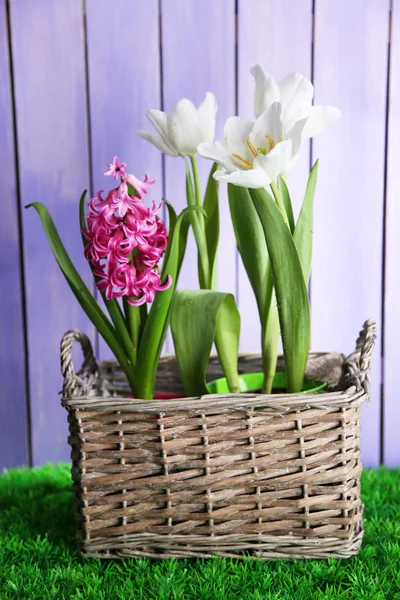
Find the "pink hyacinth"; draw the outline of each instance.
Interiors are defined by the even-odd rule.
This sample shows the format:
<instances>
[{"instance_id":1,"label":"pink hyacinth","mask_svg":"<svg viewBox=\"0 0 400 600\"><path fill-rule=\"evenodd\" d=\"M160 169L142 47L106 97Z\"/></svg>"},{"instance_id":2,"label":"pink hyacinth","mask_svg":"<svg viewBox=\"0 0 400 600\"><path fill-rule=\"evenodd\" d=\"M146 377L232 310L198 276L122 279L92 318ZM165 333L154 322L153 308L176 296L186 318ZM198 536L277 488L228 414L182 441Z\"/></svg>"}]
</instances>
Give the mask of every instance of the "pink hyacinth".
<instances>
[{"instance_id":1,"label":"pink hyacinth","mask_svg":"<svg viewBox=\"0 0 400 600\"><path fill-rule=\"evenodd\" d=\"M86 239L85 256L93 267L93 273L97 279L97 286L100 291L104 292L108 300L125 296L130 304L137 306L153 300L157 292L167 290L172 282L170 277L162 284L157 266L165 251L168 240L165 224L157 215L161 207L154 202L151 208L144 206L143 197L148 191L147 187L155 182L149 181L147 175L143 182L133 175L125 173L126 163L121 163L116 155L105 174L121 178L119 186L108 193L105 199L100 191L89 201L89 212L86 216L87 228L83 233ZM127 182L133 187L137 195L130 195Z\"/></svg>"}]
</instances>

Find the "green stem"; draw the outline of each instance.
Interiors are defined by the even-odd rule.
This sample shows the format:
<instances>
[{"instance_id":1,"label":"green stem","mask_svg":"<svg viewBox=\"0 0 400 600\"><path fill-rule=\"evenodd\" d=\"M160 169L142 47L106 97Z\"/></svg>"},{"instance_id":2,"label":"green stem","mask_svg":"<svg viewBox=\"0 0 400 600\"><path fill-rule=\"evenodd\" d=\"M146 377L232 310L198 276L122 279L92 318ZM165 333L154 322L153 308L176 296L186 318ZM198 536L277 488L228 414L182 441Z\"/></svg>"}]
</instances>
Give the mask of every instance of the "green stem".
<instances>
[{"instance_id":1,"label":"green stem","mask_svg":"<svg viewBox=\"0 0 400 600\"><path fill-rule=\"evenodd\" d=\"M275 296L273 293L271 300L270 306L265 323L262 323L262 338L261 342L262 348L262 359L264 378L262 392L265 394L271 394L272 390L273 380L276 372L276 368L278 352L279 335L280 331L279 322L279 318L276 303Z\"/></svg>"},{"instance_id":2,"label":"green stem","mask_svg":"<svg viewBox=\"0 0 400 600\"><path fill-rule=\"evenodd\" d=\"M212 282L207 245L206 241L204 215L198 213L193 215L193 219L192 224L198 250L199 260L199 282L202 289L212 289ZM198 171L196 156L190 156L190 160L192 168L194 185L194 199L196 205L202 207L203 203L202 200L200 182ZM195 221L198 225L194 225Z\"/></svg>"},{"instance_id":3,"label":"green stem","mask_svg":"<svg viewBox=\"0 0 400 600\"><path fill-rule=\"evenodd\" d=\"M273 180L270 185L272 191L277 204L280 211L284 220L285 224L289 226L289 223L286 211L281 195L280 191L277 185Z\"/></svg>"},{"instance_id":4,"label":"green stem","mask_svg":"<svg viewBox=\"0 0 400 600\"><path fill-rule=\"evenodd\" d=\"M125 319L120 306L118 300L114 299L107 301L104 293L102 293L103 299L110 316L123 345L132 364L134 367L135 361L135 348L131 340L127 327L127 322Z\"/></svg>"}]
</instances>

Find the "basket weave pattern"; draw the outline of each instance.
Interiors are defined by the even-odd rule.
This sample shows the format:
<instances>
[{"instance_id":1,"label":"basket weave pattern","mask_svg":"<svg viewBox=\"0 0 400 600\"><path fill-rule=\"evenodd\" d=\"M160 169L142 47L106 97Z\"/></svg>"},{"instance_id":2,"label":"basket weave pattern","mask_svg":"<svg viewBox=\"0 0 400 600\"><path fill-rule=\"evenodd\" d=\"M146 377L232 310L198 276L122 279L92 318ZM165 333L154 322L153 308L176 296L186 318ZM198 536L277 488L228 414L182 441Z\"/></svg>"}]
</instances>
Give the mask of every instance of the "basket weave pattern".
<instances>
[{"instance_id":1,"label":"basket weave pattern","mask_svg":"<svg viewBox=\"0 0 400 600\"><path fill-rule=\"evenodd\" d=\"M300 557L304 558L347 557L357 553L362 540L362 504L360 498L360 405L368 397L370 359L375 337L375 324L367 321L357 343L356 352L343 362L343 378L339 389L325 393L293 395L230 394L158 401L136 400L122 397L130 392L117 363L107 361L97 367L87 336L76 331L68 332L63 339L61 349L62 369L64 376L63 405L68 409L73 463L72 469L82 554L107 558L136 556L167 557L213 556L240 557L250 554L264 559ZM179 377L173 357L164 357L160 366L161 391L180 391ZM71 346L74 340L81 341L85 358L81 371L75 376L71 358ZM260 370L260 357L248 356L240 359L241 371ZM212 377L220 375L219 366L213 363L210 367Z\"/></svg>"}]
</instances>

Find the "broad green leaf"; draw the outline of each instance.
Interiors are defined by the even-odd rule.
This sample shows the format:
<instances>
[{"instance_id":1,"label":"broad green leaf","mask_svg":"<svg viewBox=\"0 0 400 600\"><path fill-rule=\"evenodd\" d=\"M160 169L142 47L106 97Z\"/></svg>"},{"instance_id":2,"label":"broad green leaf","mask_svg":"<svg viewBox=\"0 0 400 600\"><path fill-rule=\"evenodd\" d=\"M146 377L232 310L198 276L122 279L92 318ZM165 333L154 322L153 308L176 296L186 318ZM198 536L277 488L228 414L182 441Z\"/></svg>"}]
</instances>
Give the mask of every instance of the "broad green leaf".
<instances>
[{"instance_id":1,"label":"broad green leaf","mask_svg":"<svg viewBox=\"0 0 400 600\"><path fill-rule=\"evenodd\" d=\"M168 289L156 295L149 312L143 333L137 359L136 372L136 383L139 397L150 400L154 394L155 377L161 352L168 326L171 302L177 285L181 243L180 230L183 222L189 215L190 211L195 210L204 212L201 207L194 206L184 209L177 219L173 233L168 242L171 246L167 259L163 264L161 282L165 283L170 275L173 283Z\"/></svg>"},{"instance_id":2,"label":"broad green leaf","mask_svg":"<svg viewBox=\"0 0 400 600\"><path fill-rule=\"evenodd\" d=\"M101 292L101 296L120 339L133 366L136 360L136 353L137 349L129 335L127 323L122 312L120 305L117 299L107 300L104 292ZM87 191L86 189L82 194L79 203L79 217L83 246L86 247L87 241L82 232L87 230L87 227L85 215L85 199ZM96 284L99 280L99 277L94 276ZM93 272L93 266L89 261L89 266Z\"/></svg>"},{"instance_id":3,"label":"broad green leaf","mask_svg":"<svg viewBox=\"0 0 400 600\"><path fill-rule=\"evenodd\" d=\"M286 212L288 220L291 233L293 234L295 228L295 224L292 204L289 191L285 180L280 175L279 180L279 188L281 196Z\"/></svg>"},{"instance_id":4,"label":"broad green leaf","mask_svg":"<svg viewBox=\"0 0 400 600\"><path fill-rule=\"evenodd\" d=\"M250 194L264 230L271 266L272 274L276 296L288 379L289 392L300 392L308 357L310 341L310 313L309 300L298 253L292 236L274 200L266 190L262 189L251 189Z\"/></svg>"},{"instance_id":5,"label":"broad green leaf","mask_svg":"<svg viewBox=\"0 0 400 600\"><path fill-rule=\"evenodd\" d=\"M63 245L53 221L48 210L42 203L36 202L26 205L26 208L33 206L38 213L52 250L58 264L72 291L83 309L98 331L107 343L127 375L129 381L133 386L132 373L132 369L123 349L118 340L116 331L97 303L78 273Z\"/></svg>"},{"instance_id":6,"label":"broad green leaf","mask_svg":"<svg viewBox=\"0 0 400 600\"><path fill-rule=\"evenodd\" d=\"M248 189L228 184L228 188L229 204L232 222L239 251L252 288L255 295L261 320L264 321L268 310L267 288L268 252L263 228L256 210L253 203Z\"/></svg>"},{"instance_id":7,"label":"broad green leaf","mask_svg":"<svg viewBox=\"0 0 400 600\"><path fill-rule=\"evenodd\" d=\"M171 330L173 338L177 361L186 393L190 396L207 394L206 379L206 371L214 341L218 346L220 360L231 391L235 392L239 391L239 387L237 367L240 329L240 316L232 295L208 290L194 290L186 291L178 290L175 295L171 310ZM215 340L217 329L224 331L224 340Z\"/></svg>"},{"instance_id":8,"label":"broad green leaf","mask_svg":"<svg viewBox=\"0 0 400 600\"><path fill-rule=\"evenodd\" d=\"M213 175L219 166L215 162L210 172L204 198L203 207L207 215L205 222L205 232L211 277L211 285L212 289L216 289L217 270L216 261L220 229L219 211L218 192L218 183L213 177Z\"/></svg>"},{"instance_id":9,"label":"broad green leaf","mask_svg":"<svg viewBox=\"0 0 400 600\"><path fill-rule=\"evenodd\" d=\"M308 284L311 270L312 254L313 216L313 212L314 198L318 173L318 161L316 161L310 173L302 206L294 232L294 238L302 268L306 284Z\"/></svg>"}]
</instances>

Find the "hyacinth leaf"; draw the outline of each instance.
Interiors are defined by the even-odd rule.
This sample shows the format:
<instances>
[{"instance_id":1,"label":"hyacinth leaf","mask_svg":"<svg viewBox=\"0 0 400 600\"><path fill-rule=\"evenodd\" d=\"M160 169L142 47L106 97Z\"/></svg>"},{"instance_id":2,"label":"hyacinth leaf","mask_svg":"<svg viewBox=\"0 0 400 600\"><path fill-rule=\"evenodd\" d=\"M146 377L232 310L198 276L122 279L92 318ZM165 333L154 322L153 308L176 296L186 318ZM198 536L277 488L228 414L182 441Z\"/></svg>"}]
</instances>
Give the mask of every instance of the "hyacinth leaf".
<instances>
[{"instance_id":1,"label":"hyacinth leaf","mask_svg":"<svg viewBox=\"0 0 400 600\"><path fill-rule=\"evenodd\" d=\"M310 173L302 206L294 232L294 239L299 256L306 284L308 284L311 270L312 254L313 214L314 198L318 173L318 161L316 161Z\"/></svg>"},{"instance_id":2,"label":"hyacinth leaf","mask_svg":"<svg viewBox=\"0 0 400 600\"><path fill-rule=\"evenodd\" d=\"M87 241L85 237L82 232L86 231L87 227L85 215L85 201L87 193L87 190L84 190L80 198L79 205L79 218L81 234L84 247L86 246Z\"/></svg>"},{"instance_id":3,"label":"hyacinth leaf","mask_svg":"<svg viewBox=\"0 0 400 600\"><path fill-rule=\"evenodd\" d=\"M114 299L107 300L106 297L105 292L100 292L108 312L128 355L131 362L134 366L136 359L136 349L129 335L126 321L118 300ZM80 228L82 236L83 247L85 248L88 242L82 232L87 230L87 227L85 215L85 201L87 190L82 193L79 203L79 216ZM96 284L100 279L94 275L94 277ZM89 261L89 266L93 272L93 266Z\"/></svg>"},{"instance_id":4,"label":"hyacinth leaf","mask_svg":"<svg viewBox=\"0 0 400 600\"><path fill-rule=\"evenodd\" d=\"M209 290L179 290L175 294L171 310L171 330L173 338L177 362L186 393L190 396L195 396L207 394L206 379L206 371L214 341L218 344L216 333L218 329L224 330L224 342L219 350L219 357L231 392L238 392L239 388L237 366L240 329L240 316L233 295Z\"/></svg>"},{"instance_id":5,"label":"hyacinth leaf","mask_svg":"<svg viewBox=\"0 0 400 600\"><path fill-rule=\"evenodd\" d=\"M168 213L168 230L169 228L168 238L170 239L173 235L177 219L176 211L172 205L167 199L163 198L163 201L167 209ZM171 244L168 244L164 255L164 264L168 260L169 252L170 252Z\"/></svg>"},{"instance_id":6,"label":"hyacinth leaf","mask_svg":"<svg viewBox=\"0 0 400 600\"><path fill-rule=\"evenodd\" d=\"M281 213L274 200L264 188L250 190L250 194L264 230L271 265L272 275L277 302L285 359L289 392L295 393L301 391L306 366L309 352L310 338L310 312L309 301L299 256L292 236L282 217Z\"/></svg>"},{"instance_id":7,"label":"hyacinth leaf","mask_svg":"<svg viewBox=\"0 0 400 600\"><path fill-rule=\"evenodd\" d=\"M268 311L268 296L267 292L268 268L268 252L263 228L256 210L253 203L248 189L230 184L228 184L228 192L230 212L237 244L246 272L255 295L261 320L264 320Z\"/></svg>"},{"instance_id":8,"label":"hyacinth leaf","mask_svg":"<svg viewBox=\"0 0 400 600\"><path fill-rule=\"evenodd\" d=\"M215 162L211 169L208 180L204 198L203 207L206 213L207 217L205 220L205 232L207 249L208 253L211 277L211 288L215 290L217 277L216 259L219 240L220 226L218 192L218 183L213 177L213 175L219 166Z\"/></svg>"},{"instance_id":9,"label":"hyacinth leaf","mask_svg":"<svg viewBox=\"0 0 400 600\"><path fill-rule=\"evenodd\" d=\"M279 185L279 188L281 196L285 209L291 233L293 234L295 229L295 223L294 219L292 203L289 191L286 182L283 177L280 176L278 181Z\"/></svg>"},{"instance_id":10,"label":"hyacinth leaf","mask_svg":"<svg viewBox=\"0 0 400 600\"><path fill-rule=\"evenodd\" d=\"M189 226L189 222L187 218L181 223L180 232L179 257L178 270L178 278L180 272L186 250L187 241ZM169 216L169 238L173 233L177 218L176 212L170 202L163 197L163 201L167 207L168 212ZM169 249L172 246L168 245L164 257L165 262L168 258Z\"/></svg>"},{"instance_id":11,"label":"hyacinth leaf","mask_svg":"<svg viewBox=\"0 0 400 600\"><path fill-rule=\"evenodd\" d=\"M48 210L42 203L35 202L26 206L25 208L34 207L38 213L52 250L58 264L72 291L82 308L97 330L102 336L112 351L126 373L131 385L133 386L131 366L126 357L125 353L118 340L116 331L113 326L98 305L95 299L90 292L74 266L60 238L54 223Z\"/></svg>"},{"instance_id":12,"label":"hyacinth leaf","mask_svg":"<svg viewBox=\"0 0 400 600\"><path fill-rule=\"evenodd\" d=\"M136 374L137 394L144 399L151 399L154 394L155 377L161 352L168 326L170 309L173 296L176 289L180 257L180 230L184 220L188 218L189 212L195 210L204 212L201 207L193 206L183 210L177 219L173 232L169 237L168 243L170 246L167 260L164 260L161 277L161 283L165 284L170 276L172 280L172 284L167 290L157 293L151 306L143 333L136 364Z\"/></svg>"}]
</instances>

